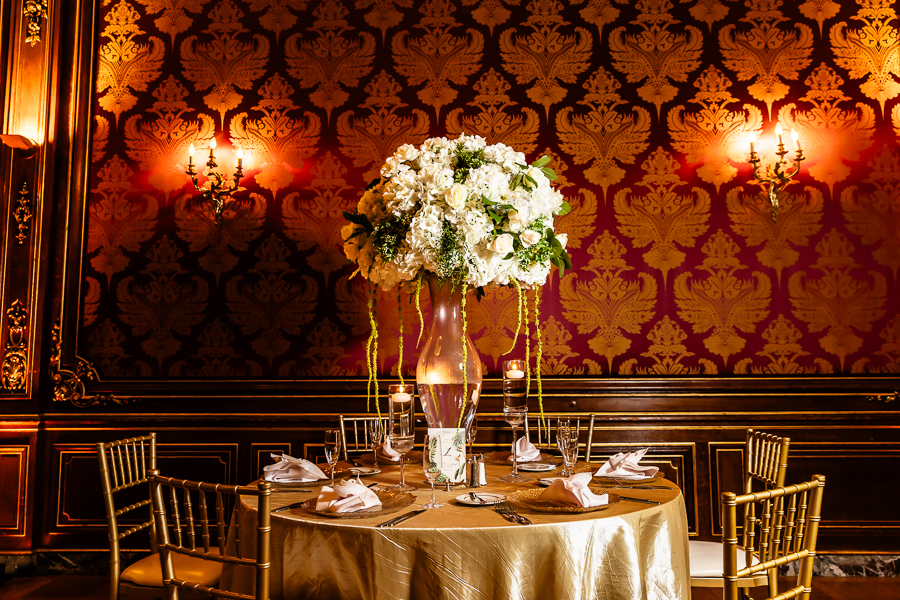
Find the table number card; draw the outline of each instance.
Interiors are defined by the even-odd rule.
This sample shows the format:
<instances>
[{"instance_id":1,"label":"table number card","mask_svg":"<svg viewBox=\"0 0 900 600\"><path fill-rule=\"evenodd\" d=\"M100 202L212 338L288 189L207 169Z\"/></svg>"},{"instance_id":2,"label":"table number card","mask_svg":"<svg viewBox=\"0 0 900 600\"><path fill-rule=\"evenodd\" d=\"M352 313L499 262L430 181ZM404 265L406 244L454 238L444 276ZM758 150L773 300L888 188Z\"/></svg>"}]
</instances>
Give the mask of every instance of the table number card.
<instances>
[{"instance_id":1,"label":"table number card","mask_svg":"<svg viewBox=\"0 0 900 600\"><path fill-rule=\"evenodd\" d=\"M443 454L440 459L441 473L437 483L445 483L448 479L452 483L460 483L465 481L466 471L466 458L464 450L464 444L465 430L460 428L428 428L429 435L440 436Z\"/></svg>"}]
</instances>

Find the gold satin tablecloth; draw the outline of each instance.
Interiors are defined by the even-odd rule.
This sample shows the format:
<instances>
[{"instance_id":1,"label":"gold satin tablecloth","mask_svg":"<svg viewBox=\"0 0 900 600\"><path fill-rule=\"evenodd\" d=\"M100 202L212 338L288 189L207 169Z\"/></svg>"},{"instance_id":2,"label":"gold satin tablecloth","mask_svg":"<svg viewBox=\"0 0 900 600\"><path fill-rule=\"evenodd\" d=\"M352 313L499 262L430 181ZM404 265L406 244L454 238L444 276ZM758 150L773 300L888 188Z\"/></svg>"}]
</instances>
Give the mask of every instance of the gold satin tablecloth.
<instances>
[{"instance_id":1,"label":"gold satin tablecloth","mask_svg":"<svg viewBox=\"0 0 900 600\"><path fill-rule=\"evenodd\" d=\"M416 507L415 505L391 515L361 519L338 519L317 516L298 509L272 515L271 596L273 600L316 599L428 599L461 600L530 599L675 600L690 598L688 537L684 498L674 483L659 480L673 490L608 490L617 494L661 501L661 506L623 501L606 509L587 513L546 513L519 509L535 523L531 527L508 522L491 508L460 505L453 498L471 490L463 487L437 492L437 500L447 506L427 511L392 528L377 528L373 526ZM487 465L488 485L473 491L506 493L536 487L536 483L513 484L497 480L511 470L506 466ZM253 571L225 567L221 588L252 593ZM419 465L406 465L406 481L418 487L416 505L427 502L431 495ZM251 497L242 506L246 555L251 557L256 505ZM311 494L273 492L272 508L315 497L318 487ZM367 483L378 481L389 485L399 481L399 467L382 465L383 473L362 479Z\"/></svg>"}]
</instances>

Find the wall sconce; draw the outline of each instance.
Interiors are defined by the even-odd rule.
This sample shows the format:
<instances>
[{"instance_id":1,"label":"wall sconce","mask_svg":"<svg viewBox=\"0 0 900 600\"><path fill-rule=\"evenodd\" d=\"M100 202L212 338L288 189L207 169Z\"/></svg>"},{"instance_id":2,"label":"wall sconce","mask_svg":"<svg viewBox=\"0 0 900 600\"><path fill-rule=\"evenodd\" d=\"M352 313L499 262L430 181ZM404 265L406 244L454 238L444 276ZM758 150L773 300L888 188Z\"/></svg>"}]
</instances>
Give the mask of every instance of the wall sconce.
<instances>
[{"instance_id":1,"label":"wall sconce","mask_svg":"<svg viewBox=\"0 0 900 600\"><path fill-rule=\"evenodd\" d=\"M23 135L11 134L0 134L0 143L11 148L19 154L23 158L31 158L37 152L37 143L33 140Z\"/></svg>"},{"instance_id":2,"label":"wall sconce","mask_svg":"<svg viewBox=\"0 0 900 600\"><path fill-rule=\"evenodd\" d=\"M222 217L226 202L233 200L232 195L238 189L240 179L243 175L242 167L243 153L239 148L237 152L237 166L230 186L226 184L226 178L216 170L217 165L214 153L216 146L216 139L211 138L209 148L209 158L206 164L209 169L206 183L201 186L194 168L193 159L195 148L192 143L189 148L189 163L186 173L190 176L196 190L201 192L206 202L212 205L214 222L217 228L221 225Z\"/></svg>"},{"instance_id":3,"label":"wall sconce","mask_svg":"<svg viewBox=\"0 0 900 600\"><path fill-rule=\"evenodd\" d=\"M776 126L776 134L778 142L776 154L778 158L773 165L765 164L762 173L760 173L760 159L755 152L754 143L750 142L750 162L753 167L753 178L750 182L757 184L765 191L770 203L773 222L777 221L777 214L779 206L778 195L789 185L793 182L793 177L799 173L801 163L804 159L796 130L791 130L790 134L792 141L792 145L796 151L792 166L784 157L788 154L782 141L783 130L779 122Z\"/></svg>"}]
</instances>

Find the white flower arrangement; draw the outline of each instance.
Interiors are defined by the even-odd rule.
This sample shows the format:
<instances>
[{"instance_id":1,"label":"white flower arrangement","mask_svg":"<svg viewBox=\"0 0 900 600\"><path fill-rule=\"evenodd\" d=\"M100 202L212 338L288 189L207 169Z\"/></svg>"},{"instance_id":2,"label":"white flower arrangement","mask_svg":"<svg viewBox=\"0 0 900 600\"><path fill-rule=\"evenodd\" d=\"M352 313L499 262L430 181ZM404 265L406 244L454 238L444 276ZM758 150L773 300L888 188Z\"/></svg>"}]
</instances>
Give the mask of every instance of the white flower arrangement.
<instances>
[{"instance_id":1,"label":"white flower arrangement","mask_svg":"<svg viewBox=\"0 0 900 600\"><path fill-rule=\"evenodd\" d=\"M380 169L381 177L372 182L359 200L356 213L343 212L349 222L342 230L345 256L358 265L357 273L385 291L399 284L415 291L417 303L424 275L432 274L463 289L463 328L466 322L465 307L466 290L471 286L480 300L486 287L515 286L519 293L519 323L516 329L517 340L524 310L527 330L527 299L522 298L522 289L544 284L553 266L562 274L573 266L565 249L567 235L554 232L554 216L566 215L572 208L551 184L558 176L548 166L551 157L545 155L528 166L524 155L503 144L487 145L483 137L463 134L458 139L430 138L417 148L408 144L399 147ZM366 346L371 385L377 351L377 329L372 313L373 300L370 296L369 308L372 333ZM540 397L540 337L536 294L534 308L538 353L537 379ZM530 351L530 340L526 340L526 362ZM402 322L401 318L400 359L402 365Z\"/></svg>"},{"instance_id":2,"label":"white flower arrangement","mask_svg":"<svg viewBox=\"0 0 900 600\"><path fill-rule=\"evenodd\" d=\"M572 266L565 250L566 236L554 234L554 216L566 214L571 209L562 195L550 185L557 175L546 166L551 160L546 156L527 166L525 156L503 144L487 145L483 137L462 134L458 139L430 138L419 148L406 144L397 149L381 168L381 178L372 183L359 201L356 214L344 213L349 222L342 230L346 257L358 264L358 272L382 289L418 280L423 273L434 273L442 280L451 280L457 285L477 288L479 297L486 286L523 284L528 287L543 284L554 265L562 271Z\"/></svg>"}]
</instances>

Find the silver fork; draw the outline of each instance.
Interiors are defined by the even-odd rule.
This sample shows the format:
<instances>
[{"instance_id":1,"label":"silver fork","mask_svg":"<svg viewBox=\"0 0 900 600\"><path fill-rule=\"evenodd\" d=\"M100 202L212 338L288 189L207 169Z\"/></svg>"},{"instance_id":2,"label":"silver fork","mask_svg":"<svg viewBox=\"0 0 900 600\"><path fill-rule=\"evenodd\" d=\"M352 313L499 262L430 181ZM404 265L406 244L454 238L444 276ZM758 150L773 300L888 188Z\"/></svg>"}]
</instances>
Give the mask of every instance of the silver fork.
<instances>
[{"instance_id":1,"label":"silver fork","mask_svg":"<svg viewBox=\"0 0 900 600\"><path fill-rule=\"evenodd\" d=\"M495 505L495 511L502 516L513 522L525 525L533 524L530 520L525 517L518 514L513 506L508 502L501 502Z\"/></svg>"}]
</instances>

